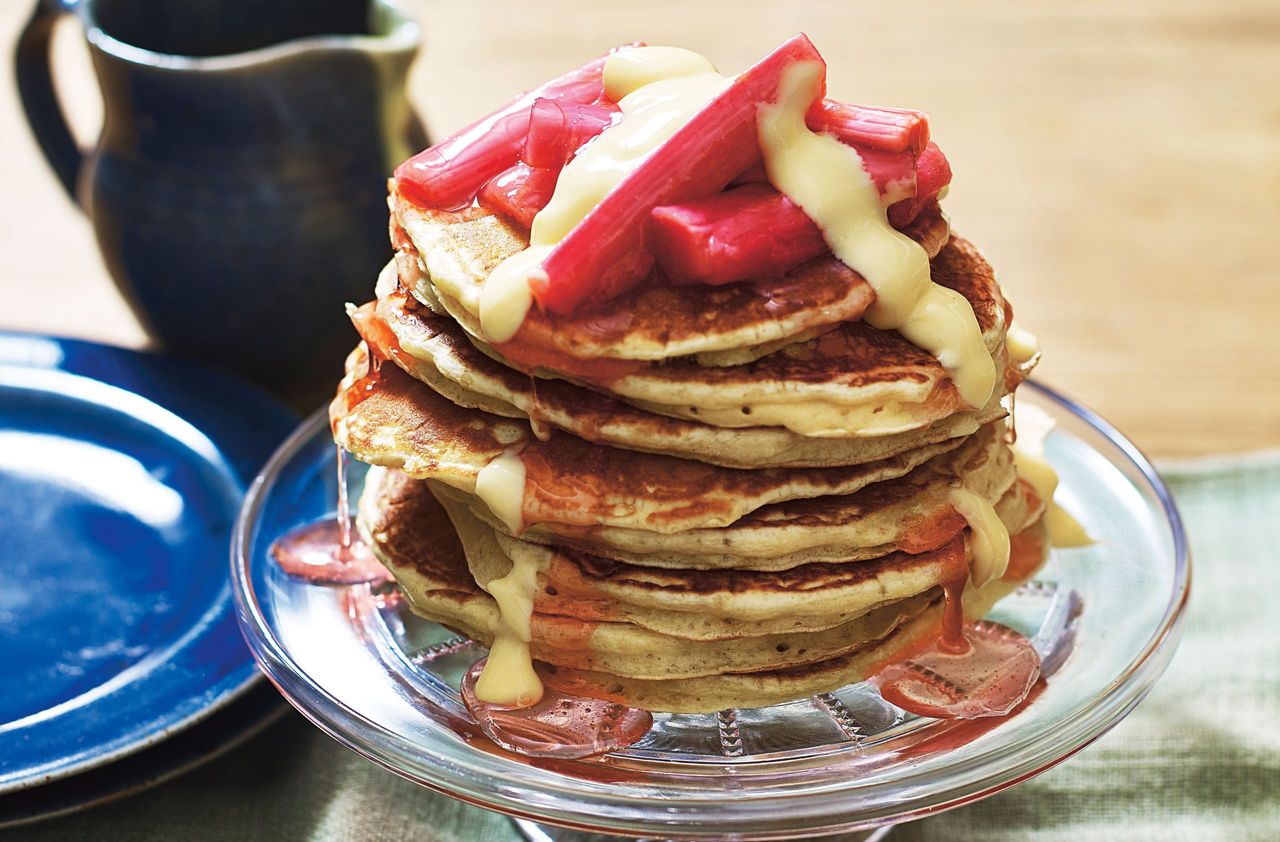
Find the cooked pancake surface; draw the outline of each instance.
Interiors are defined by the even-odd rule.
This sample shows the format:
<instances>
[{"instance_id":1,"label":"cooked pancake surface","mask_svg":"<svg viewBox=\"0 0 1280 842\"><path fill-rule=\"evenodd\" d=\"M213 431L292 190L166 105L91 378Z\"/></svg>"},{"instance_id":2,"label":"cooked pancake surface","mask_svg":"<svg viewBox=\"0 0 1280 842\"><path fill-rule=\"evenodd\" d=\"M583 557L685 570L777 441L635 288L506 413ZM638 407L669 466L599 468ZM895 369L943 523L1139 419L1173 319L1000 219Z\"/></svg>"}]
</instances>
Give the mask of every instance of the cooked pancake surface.
<instances>
[{"instance_id":1,"label":"cooked pancake surface","mask_svg":"<svg viewBox=\"0 0 1280 842\"><path fill-rule=\"evenodd\" d=\"M664 611L680 611L745 621L781 620L794 615L855 617L889 600L905 598L942 584L950 573L945 545L965 533L963 523L939 534L940 545L913 553L894 551L877 557L801 564L785 570L758 571L746 569L684 569L621 563L585 552L534 544L493 531L504 558L530 561L556 592L543 599L557 613L572 613L580 600L643 607ZM1020 531L1041 515L1040 506L1025 499L1021 484L1009 493L1010 504L1001 508L1002 520L1011 534ZM454 523L469 534L476 533L474 514L450 495L438 495Z\"/></svg>"},{"instance_id":2,"label":"cooked pancake surface","mask_svg":"<svg viewBox=\"0 0 1280 842\"><path fill-rule=\"evenodd\" d=\"M337 441L363 461L399 468L418 478L436 479L470 495L480 470L512 446L518 446L527 472L524 499L526 525L547 524L570 527L604 526L666 534L726 526L763 507L795 499L850 495L865 487L908 474L918 466L976 440L991 442L994 433L975 439L952 438L862 465L801 469L735 470L680 458L641 453L589 443L568 434L555 434L547 442L534 438L527 425L458 406L389 364L381 367L375 389L366 395L359 383L347 387L364 398L353 404L341 397L335 402L334 427Z\"/></svg>"},{"instance_id":3,"label":"cooked pancake surface","mask_svg":"<svg viewBox=\"0 0 1280 842\"><path fill-rule=\"evenodd\" d=\"M707 713L733 707L740 708L762 707L792 700L862 681L874 675L883 665L925 646L941 633L943 605L937 599L923 611L893 627L886 635L845 653L813 663L804 663L776 670L729 672L696 678L649 680L632 678L598 670L583 670L558 666L546 674L547 682L564 692L616 700L632 706L676 713ZM967 588L963 598L965 620L976 620L987 614L997 601L1012 592L1021 581L997 579L981 588Z\"/></svg>"},{"instance_id":4,"label":"cooked pancake surface","mask_svg":"<svg viewBox=\"0 0 1280 842\"><path fill-rule=\"evenodd\" d=\"M739 364L708 364L705 356L664 355L665 366L607 364L604 368L581 370L570 350L556 347L546 359L535 353L531 359L521 339L497 347L484 341L477 314L480 273L466 287L476 300L468 305L453 287L444 289L415 274L405 278L405 265L418 266L417 258L398 261L400 284L462 327L479 350L501 364L527 375L562 377L584 383L650 412L729 428L781 427L803 435L841 438L879 436L921 429L949 416L973 409L963 403L939 361L893 332L876 330L850 316L846 322L834 317L774 339L748 342L733 349ZM1001 370L1007 368L1003 346L1008 311L991 269L974 245L953 236L938 252L930 267L936 282L963 294L973 307L987 347ZM551 330L551 336L576 348L607 332L604 317L584 317ZM680 299L664 302L660 311L676 319L700 288L669 289L659 286L644 294L655 295L663 289ZM480 224L481 220L438 223L446 232ZM611 302L611 312L633 318L625 302ZM551 318L533 309L525 326ZM589 325L588 338L574 337L573 327ZM994 409L1004 391L999 389L983 412ZM678 324L666 324L666 336L680 334ZM718 310L698 310L716 317L716 324L724 324ZM744 285L711 288L717 295ZM464 265L482 265L485 261L463 260ZM394 330L399 321L387 313Z\"/></svg>"},{"instance_id":5,"label":"cooked pancake surface","mask_svg":"<svg viewBox=\"0 0 1280 842\"><path fill-rule=\"evenodd\" d=\"M555 600L558 587L551 564L540 574L533 618L535 656L556 665L548 680L595 696L601 693L657 710L706 711L734 704L766 704L813 692L812 688L865 677L872 665L936 632L940 607L939 590L926 579L912 579L914 568L897 555L864 575L902 581L898 589L909 596L887 599L817 630L739 627L731 638L694 638L673 636L618 617L593 617L589 609L566 613L590 599ZM416 611L489 643L497 615L492 600L479 586L508 572L512 563L493 534L472 520L454 518L461 541L453 538L445 510L425 484L398 472L374 470L360 503L360 526L373 548L396 575ZM966 596L966 612L978 617L1017 580L971 589ZM1036 558L1023 559L1015 571L1021 578L1031 574L1043 557L1043 536L1037 523L1026 528ZM715 612L704 609L689 614L697 618ZM716 584L704 583L706 592L714 592ZM763 584L768 594L781 586ZM739 584L735 589L749 592L753 589Z\"/></svg>"},{"instance_id":6,"label":"cooked pancake surface","mask_svg":"<svg viewBox=\"0 0 1280 842\"><path fill-rule=\"evenodd\" d=\"M980 410L959 410L927 426L899 434L852 439L816 438L800 435L781 427L717 427L697 420L646 411L607 394L562 380L534 378L516 371L480 352L447 316L441 316L394 293L379 299L377 313L395 334L403 351L394 358L405 371L454 403L509 418L530 418L587 440L622 448L673 455L733 468L816 467L857 464L891 457L918 447L972 434L980 426L1004 415L998 399Z\"/></svg>"},{"instance_id":7,"label":"cooked pancake surface","mask_svg":"<svg viewBox=\"0 0 1280 842\"><path fill-rule=\"evenodd\" d=\"M811 561L833 561L880 556L900 545L914 550L922 532L936 532L940 525L950 525L953 533L961 522L948 498L953 487L965 487L993 504L1006 505L1002 500L1017 480L1011 454L996 426L989 425L958 448L935 458L903 477L874 484L850 495L828 495L805 500L794 500L762 507L726 526L688 529L682 532L664 533L627 527L534 523L520 537L533 542L565 545L613 559L653 566L702 569L727 568L781 570ZM509 531L478 499L445 487L439 493L468 505L473 514L501 531Z\"/></svg>"},{"instance_id":8,"label":"cooked pancake surface","mask_svg":"<svg viewBox=\"0 0 1280 842\"><path fill-rule=\"evenodd\" d=\"M866 280L831 256L813 261L780 278L714 287L701 285L676 288L659 281L642 284L638 291L568 320L531 310L516 341L579 359L663 360L691 354L740 349L785 340L813 328L859 318L875 298ZM396 197L392 210L417 256L421 277L410 280L410 290L420 298L451 302L450 311L478 339L479 290L490 272L503 260L527 247L527 236L501 218L476 208L463 214L436 213L418 208ZM906 233L935 255L947 238L948 224L937 208L926 210Z\"/></svg>"},{"instance_id":9,"label":"cooked pancake surface","mask_svg":"<svg viewBox=\"0 0 1280 842\"><path fill-rule=\"evenodd\" d=\"M938 359L893 332L877 330L862 322L853 320L810 341L793 344L745 366L709 367L679 360L611 379L605 387L612 393L651 411L728 427L783 426L803 434L845 437L847 429L862 436L887 434L920 428L967 408ZM975 247L954 236L931 265L935 282L961 293L972 305L986 345L1001 370L1005 368L1004 338L1008 311L992 270ZM813 426L812 406L823 409L830 405L847 424L827 433Z\"/></svg>"}]
</instances>

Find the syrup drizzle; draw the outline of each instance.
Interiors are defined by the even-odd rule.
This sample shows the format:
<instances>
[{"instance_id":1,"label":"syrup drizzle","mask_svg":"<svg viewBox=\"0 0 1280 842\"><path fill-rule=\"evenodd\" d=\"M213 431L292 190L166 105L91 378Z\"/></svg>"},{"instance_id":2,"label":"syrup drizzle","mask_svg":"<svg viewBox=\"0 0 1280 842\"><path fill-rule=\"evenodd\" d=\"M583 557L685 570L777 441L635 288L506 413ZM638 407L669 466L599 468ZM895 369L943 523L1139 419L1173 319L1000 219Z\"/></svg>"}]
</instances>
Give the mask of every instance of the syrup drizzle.
<instances>
[{"instance_id":1,"label":"syrup drizzle","mask_svg":"<svg viewBox=\"0 0 1280 842\"><path fill-rule=\"evenodd\" d=\"M327 517L296 527L275 540L269 551L273 559L288 575L317 584L344 584L377 583L389 581L391 577L387 569L379 562L370 549L352 530L349 508L347 465L348 454L341 446L337 446L337 516L332 518Z\"/></svg>"},{"instance_id":2,"label":"syrup drizzle","mask_svg":"<svg viewBox=\"0 0 1280 842\"><path fill-rule=\"evenodd\" d=\"M1007 396L1007 400L1008 418L1005 427L1005 443L1011 446L1017 443L1016 407L1016 393L1010 392Z\"/></svg>"},{"instance_id":3,"label":"syrup drizzle","mask_svg":"<svg viewBox=\"0 0 1280 842\"><path fill-rule=\"evenodd\" d=\"M484 658L473 665L462 681L461 692L464 703L483 733L501 747L524 756L571 759L588 757L624 748L641 739L652 728L652 716L648 711L605 700L564 694L547 685L539 702L527 707L517 708L484 702L476 696L476 683L488 660Z\"/></svg>"},{"instance_id":4,"label":"syrup drizzle","mask_svg":"<svg viewBox=\"0 0 1280 842\"><path fill-rule=\"evenodd\" d=\"M871 679L886 701L919 716L952 719L969 719L1007 715L1025 699L1040 676L1040 656L1028 639L1010 627L990 621L964 622L963 594L968 582L968 571L962 544L957 540L949 549L946 562L958 566L944 583L944 613L942 633L933 646L904 660L891 664Z\"/></svg>"},{"instance_id":5,"label":"syrup drizzle","mask_svg":"<svg viewBox=\"0 0 1280 842\"><path fill-rule=\"evenodd\" d=\"M967 582L967 569L963 578L953 578L943 583L944 597L944 607L943 630L937 645L940 651L961 655L968 651L970 644L964 634L963 595Z\"/></svg>"},{"instance_id":6,"label":"syrup drizzle","mask_svg":"<svg viewBox=\"0 0 1280 842\"><path fill-rule=\"evenodd\" d=\"M341 401L342 409L341 413L331 411L331 433L336 437L338 424L342 419L349 415L362 403L376 394L382 382L380 360L370 355L367 373L349 386L335 399L335 403Z\"/></svg>"}]
</instances>

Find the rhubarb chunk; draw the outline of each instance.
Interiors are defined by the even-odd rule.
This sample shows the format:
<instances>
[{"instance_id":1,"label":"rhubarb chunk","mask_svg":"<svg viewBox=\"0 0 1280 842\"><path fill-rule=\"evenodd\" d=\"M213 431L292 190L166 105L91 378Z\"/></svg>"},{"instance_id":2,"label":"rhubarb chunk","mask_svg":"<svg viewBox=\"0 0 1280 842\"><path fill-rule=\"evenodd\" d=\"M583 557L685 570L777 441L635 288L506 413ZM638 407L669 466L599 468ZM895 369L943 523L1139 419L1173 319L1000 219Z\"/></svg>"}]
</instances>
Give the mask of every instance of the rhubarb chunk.
<instances>
[{"instance_id":1,"label":"rhubarb chunk","mask_svg":"<svg viewBox=\"0 0 1280 842\"><path fill-rule=\"evenodd\" d=\"M769 185L763 169L753 166L734 180L745 185L720 194L653 209L646 243L666 278L676 284L697 283L716 285L782 274L828 251L821 231L799 207ZM919 211L911 197L917 189L916 165L911 153L858 149L863 165L887 203L898 202L889 209L910 222ZM936 162L942 155L933 144L921 159L925 164L926 189L932 189L931 201L941 186L932 180L938 177Z\"/></svg>"},{"instance_id":2,"label":"rhubarb chunk","mask_svg":"<svg viewBox=\"0 0 1280 842\"><path fill-rule=\"evenodd\" d=\"M557 182L558 170L531 167L522 162L497 176L485 184L477 198L482 207L509 218L526 230L530 229L534 217L551 199Z\"/></svg>"},{"instance_id":3,"label":"rhubarb chunk","mask_svg":"<svg viewBox=\"0 0 1280 842\"><path fill-rule=\"evenodd\" d=\"M517 164L529 126L531 109L538 98L573 104L589 104L598 101L603 93L603 69L606 58L602 56L543 85L518 97L506 106L403 162L395 171L398 193L409 201L419 206L442 210L457 210L468 206L484 185L496 176Z\"/></svg>"},{"instance_id":4,"label":"rhubarb chunk","mask_svg":"<svg viewBox=\"0 0 1280 842\"><path fill-rule=\"evenodd\" d=\"M936 144L930 142L916 163L916 189L914 197L898 202L890 207L888 213L889 222L895 227L902 228L911 223L923 209L936 200L939 193L951 180L952 174L948 161Z\"/></svg>"},{"instance_id":5,"label":"rhubarb chunk","mask_svg":"<svg viewBox=\"0 0 1280 842\"><path fill-rule=\"evenodd\" d=\"M819 229L799 207L767 184L753 184L687 203L659 207L652 210L648 244L665 276L674 283L696 283L716 285L780 274L827 251L828 247Z\"/></svg>"},{"instance_id":6,"label":"rhubarb chunk","mask_svg":"<svg viewBox=\"0 0 1280 842\"><path fill-rule=\"evenodd\" d=\"M540 97L532 106L527 134L520 160L532 167L560 169L582 145L602 132L621 113L614 104L590 105L558 102Z\"/></svg>"},{"instance_id":7,"label":"rhubarb chunk","mask_svg":"<svg viewBox=\"0 0 1280 842\"><path fill-rule=\"evenodd\" d=\"M806 122L812 131L828 133L851 145L889 152L909 151L915 156L922 154L929 141L928 116L922 112L903 109L872 107L843 103L823 98L808 113Z\"/></svg>"},{"instance_id":8,"label":"rhubarb chunk","mask_svg":"<svg viewBox=\"0 0 1280 842\"><path fill-rule=\"evenodd\" d=\"M643 242L651 211L658 206L719 192L736 176L750 167L760 157L756 125L758 104L774 99L784 70L799 61L822 63L822 58L807 37L799 34L739 76L633 170L553 248L542 264L543 273L530 279L530 286L540 308L566 316L586 302L612 299L642 281L651 264Z\"/></svg>"}]
</instances>

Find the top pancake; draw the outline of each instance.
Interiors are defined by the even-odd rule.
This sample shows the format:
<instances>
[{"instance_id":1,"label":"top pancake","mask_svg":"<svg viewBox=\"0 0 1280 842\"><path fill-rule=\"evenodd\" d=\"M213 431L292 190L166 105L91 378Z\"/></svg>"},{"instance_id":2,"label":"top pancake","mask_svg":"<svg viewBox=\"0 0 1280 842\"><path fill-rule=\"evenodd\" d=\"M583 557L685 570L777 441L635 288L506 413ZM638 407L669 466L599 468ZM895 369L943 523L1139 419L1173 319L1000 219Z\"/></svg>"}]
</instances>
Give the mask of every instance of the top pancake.
<instances>
[{"instance_id":1,"label":"top pancake","mask_svg":"<svg viewBox=\"0 0 1280 842\"><path fill-rule=\"evenodd\" d=\"M629 294L566 320L532 307L512 345L541 349L581 360L615 359L620 360L657 361L688 355L730 351L786 341L825 326L860 318L874 300L874 292L864 278L829 255L805 264L782 277L720 286L692 285L678 288L661 281L643 283ZM402 256L402 276L416 265L419 271L406 285L421 301L441 301L477 339L485 340L478 326L480 289L494 266L528 246L526 235L498 216L476 208L457 214L425 210L393 196L393 218L408 238L395 237ZM936 206L924 211L905 233L921 244L931 256L939 251L948 238L948 224Z\"/></svg>"},{"instance_id":2,"label":"top pancake","mask_svg":"<svg viewBox=\"0 0 1280 842\"><path fill-rule=\"evenodd\" d=\"M843 323L816 338L791 344L744 365L708 366L684 358L599 380L580 379L645 410L723 427L779 426L805 436L838 438L883 436L919 429L955 413L969 410L939 359L892 331L880 331L860 321ZM1014 385L1026 373L1008 366L1003 342L1010 313L991 268L973 245L954 236L931 264L932 280L963 295L973 308L985 346L1005 378L997 382L990 401L997 402L1005 385ZM476 347L529 374L547 373L541 369L531 369L501 355L504 346L490 347L475 339Z\"/></svg>"},{"instance_id":3,"label":"top pancake","mask_svg":"<svg viewBox=\"0 0 1280 842\"><path fill-rule=\"evenodd\" d=\"M681 359L611 379L605 386L609 392L645 408L728 427L783 426L808 435L846 435L838 431L826 432L813 428L808 404L838 406L859 435L880 435L914 429L967 408L938 358L892 331L881 331L861 321L850 321L808 342L795 343L744 366L708 367ZM997 361L997 372L1005 369L1004 339L1009 312L993 271L974 245L953 236L930 265L933 282L960 293L971 305L987 349Z\"/></svg>"},{"instance_id":4,"label":"top pancake","mask_svg":"<svg viewBox=\"0 0 1280 842\"><path fill-rule=\"evenodd\" d=\"M429 283L405 279L404 260L399 260L399 282L431 302L431 308L457 321L467 331L475 347L501 364L530 376L562 378L591 386L649 412L725 428L780 427L802 436L836 438L888 436L920 429L955 414L976 409L965 404L940 361L894 332L877 330L857 320L823 328L814 336L800 333L778 347L758 346L743 352L751 361L732 365L707 365L695 358L672 359L661 365L637 365L623 360L576 362L564 356L548 362L535 354L532 360L520 341L493 346L481 341L477 316ZM1003 343L1010 314L992 269L972 243L953 237L930 264L934 281L961 294L972 306L987 349L1004 375L982 413L995 409L1006 387L1011 389L1026 372L1009 366ZM383 315L411 354L430 359L436 351L413 341L422 331L391 312ZM590 322L580 319L576 328L566 322L558 328L567 336ZM626 301L612 303L624 313ZM529 319L542 318L535 308Z\"/></svg>"},{"instance_id":5,"label":"top pancake","mask_svg":"<svg viewBox=\"0 0 1280 842\"><path fill-rule=\"evenodd\" d=\"M561 377L592 386L650 412L731 428L780 427L810 437L884 436L919 429L953 414L973 409L965 404L940 361L894 332L877 330L858 320L866 306L845 310L824 298L850 288L847 279L813 273L827 257L794 271L779 282L812 285L817 307L790 312L776 295L754 317L759 325L771 324L778 313L801 320L786 330L752 334L727 357L722 353L709 361L707 352L728 347L718 340L740 328L734 308L742 302L759 302L761 282L720 287L648 287L607 304L598 311L562 320L532 308L515 340L495 346L485 343L477 314L480 288L488 270L515 247L482 249L473 241L502 238L481 236L478 230L516 235L506 224L484 215L451 222L412 208L401 213L423 258L406 242L397 260L399 283L436 312L445 313L464 329L478 349L504 365L531 376ZM1008 368L1003 342L1010 313L991 268L974 245L954 236L939 249L930 267L934 282L963 294L972 307L986 347L1007 380L1015 381L1024 373ZM623 322L642 334L662 333L665 365L648 364L629 350L634 339L614 328ZM663 298L662 310L651 309L640 299ZM472 265L469 281L458 280L463 265ZM686 339L711 341L713 346L683 344ZM675 351L697 356L675 359ZM856 287L867 283L856 275Z\"/></svg>"}]
</instances>

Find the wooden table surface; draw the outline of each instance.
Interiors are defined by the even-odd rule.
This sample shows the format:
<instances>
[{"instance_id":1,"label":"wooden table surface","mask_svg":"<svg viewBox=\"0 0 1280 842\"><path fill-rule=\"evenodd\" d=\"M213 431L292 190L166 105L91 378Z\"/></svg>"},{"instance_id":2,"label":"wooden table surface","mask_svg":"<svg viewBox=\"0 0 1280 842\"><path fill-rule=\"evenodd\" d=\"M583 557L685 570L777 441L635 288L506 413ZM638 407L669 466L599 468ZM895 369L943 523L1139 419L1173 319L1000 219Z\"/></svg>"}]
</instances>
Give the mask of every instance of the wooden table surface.
<instances>
[{"instance_id":1,"label":"wooden table surface","mask_svg":"<svg viewBox=\"0 0 1280 842\"><path fill-rule=\"evenodd\" d=\"M552 0L467 3L420 0L408 3L424 26L426 44L412 75L411 97L437 137L480 115L515 93L615 44L633 40L675 44L703 51L724 70L740 69L798 30L809 33L828 60L832 95L858 101L923 108L957 175L946 205L955 229L985 248L1024 324L1038 332L1047 355L1038 376L1095 407L1155 456L1184 455L1280 446L1280 46L1280 6L1272 0L1137 0L1133 2L1014 0L957 3L783 2L656 0L627 5ZM0 178L6 197L0 210L0 326L142 346L146 337L118 296L99 259L90 227L60 189L29 136L9 77L0 111ZM74 22L57 36L58 69L73 122L86 140L95 133L102 111ZM15 0L0 7L0 33L12 44L30 4Z\"/></svg>"}]
</instances>

